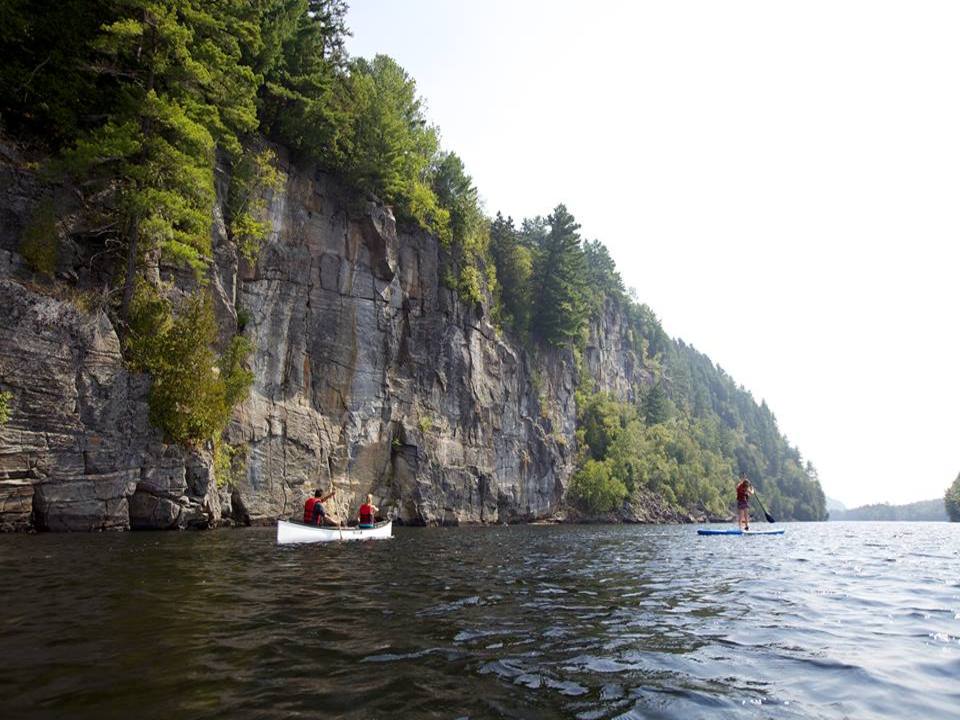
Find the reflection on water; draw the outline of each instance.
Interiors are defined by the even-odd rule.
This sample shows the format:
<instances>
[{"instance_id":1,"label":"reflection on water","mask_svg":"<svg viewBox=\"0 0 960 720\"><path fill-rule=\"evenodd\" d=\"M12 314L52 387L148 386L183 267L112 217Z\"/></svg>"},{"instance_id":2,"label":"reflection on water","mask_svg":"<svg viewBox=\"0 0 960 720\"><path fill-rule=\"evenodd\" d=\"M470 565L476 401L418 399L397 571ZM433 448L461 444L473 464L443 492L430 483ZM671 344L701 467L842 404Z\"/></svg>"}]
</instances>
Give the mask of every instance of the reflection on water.
<instances>
[{"instance_id":1,"label":"reflection on water","mask_svg":"<svg viewBox=\"0 0 960 720\"><path fill-rule=\"evenodd\" d=\"M397 530L393 541L277 547L271 529L172 534L0 536L0 688L8 717L257 717L421 717L730 718L960 717L960 524L833 523L789 526L784 537L698 537L692 527L530 527Z\"/></svg>"}]
</instances>

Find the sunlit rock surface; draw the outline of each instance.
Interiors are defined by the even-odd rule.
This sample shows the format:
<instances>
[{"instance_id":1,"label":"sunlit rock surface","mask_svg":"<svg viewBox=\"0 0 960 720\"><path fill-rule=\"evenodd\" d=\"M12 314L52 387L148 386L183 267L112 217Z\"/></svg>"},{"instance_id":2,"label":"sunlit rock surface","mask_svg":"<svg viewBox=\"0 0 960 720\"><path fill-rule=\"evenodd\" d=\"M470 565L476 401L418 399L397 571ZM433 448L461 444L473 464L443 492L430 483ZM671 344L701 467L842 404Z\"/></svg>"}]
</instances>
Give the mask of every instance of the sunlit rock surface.
<instances>
[{"instance_id":1,"label":"sunlit rock surface","mask_svg":"<svg viewBox=\"0 0 960 720\"><path fill-rule=\"evenodd\" d=\"M0 528L70 530L209 527L228 522L264 523L299 514L304 498L317 487L337 490L330 509L340 516L352 515L368 491L382 510L409 524L505 522L555 517L575 460L575 389L578 373L570 351L523 349L492 326L487 306L465 302L441 280L459 271L435 239L424 233L398 231L390 208L350 196L324 174L285 165L285 185L269 197L270 234L254 265L244 262L225 238L222 207L213 217L214 263L208 278L224 342L238 329L238 319L256 347L248 362L256 377L249 398L237 408L224 439L239 450L232 480L217 486L210 449L167 446L148 420L149 378L128 372L121 359L118 335L104 311L79 308L34 280L18 252L22 228L41 189L8 148L1 170L0 252L0 389L13 392L11 421L0 432ZM592 329L583 361L589 374L620 399L633 398L649 377L624 334L619 308L610 304ZM171 292L189 292L196 281L176 268L158 267L155 272L173 284ZM82 271L67 267L61 275L65 280Z\"/></svg>"}]
</instances>

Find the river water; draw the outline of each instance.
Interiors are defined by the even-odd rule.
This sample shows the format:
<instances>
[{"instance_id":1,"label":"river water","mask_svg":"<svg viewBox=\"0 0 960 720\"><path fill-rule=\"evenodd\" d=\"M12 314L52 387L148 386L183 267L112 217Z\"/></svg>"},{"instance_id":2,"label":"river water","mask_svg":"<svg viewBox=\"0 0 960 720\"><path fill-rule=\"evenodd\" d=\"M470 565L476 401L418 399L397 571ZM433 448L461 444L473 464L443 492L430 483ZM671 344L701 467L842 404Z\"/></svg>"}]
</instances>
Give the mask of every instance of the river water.
<instances>
[{"instance_id":1,"label":"river water","mask_svg":"<svg viewBox=\"0 0 960 720\"><path fill-rule=\"evenodd\" d=\"M0 687L5 717L268 718L305 717L386 718L960 718L960 523L830 523L788 525L785 537L699 537L691 526L529 526L445 529L396 529L392 541L278 547L272 529L184 533L0 536Z\"/></svg>"}]
</instances>

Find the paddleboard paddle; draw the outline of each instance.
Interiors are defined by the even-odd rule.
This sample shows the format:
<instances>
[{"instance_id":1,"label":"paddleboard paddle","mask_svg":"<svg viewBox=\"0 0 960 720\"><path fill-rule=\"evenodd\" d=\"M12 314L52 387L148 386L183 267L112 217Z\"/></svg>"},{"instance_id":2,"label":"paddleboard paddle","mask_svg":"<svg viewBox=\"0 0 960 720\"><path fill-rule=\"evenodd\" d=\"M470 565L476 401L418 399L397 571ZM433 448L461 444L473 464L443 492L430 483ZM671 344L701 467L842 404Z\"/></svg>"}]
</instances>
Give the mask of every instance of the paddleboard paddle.
<instances>
[{"instance_id":1,"label":"paddleboard paddle","mask_svg":"<svg viewBox=\"0 0 960 720\"><path fill-rule=\"evenodd\" d=\"M775 523L775 518L771 514L767 512L763 504L755 490L753 496L757 501L766 518L767 522L771 523Z\"/></svg>"}]
</instances>

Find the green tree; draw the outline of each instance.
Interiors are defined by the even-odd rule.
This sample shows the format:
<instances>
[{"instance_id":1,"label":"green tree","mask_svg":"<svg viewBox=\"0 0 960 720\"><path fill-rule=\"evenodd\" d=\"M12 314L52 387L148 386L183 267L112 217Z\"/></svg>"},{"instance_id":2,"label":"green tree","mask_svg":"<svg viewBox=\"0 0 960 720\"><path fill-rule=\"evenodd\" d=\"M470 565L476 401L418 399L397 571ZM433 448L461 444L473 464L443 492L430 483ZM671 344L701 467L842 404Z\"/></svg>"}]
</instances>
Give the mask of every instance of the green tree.
<instances>
[{"instance_id":1,"label":"green tree","mask_svg":"<svg viewBox=\"0 0 960 720\"><path fill-rule=\"evenodd\" d=\"M459 284L461 295L477 303L481 302L496 286L496 271L489 257L490 245L490 226L481 209L477 191L461 160L455 153L444 152L438 154L431 168L432 190L440 207L448 213L450 249L461 269Z\"/></svg>"},{"instance_id":2,"label":"green tree","mask_svg":"<svg viewBox=\"0 0 960 720\"><path fill-rule=\"evenodd\" d=\"M294 150L320 161L327 169L337 169L350 152L349 126L352 120L352 111L346 87L347 59L344 44L349 32L345 23L347 4L342 0L268 0L262 3L261 43L250 62L263 77L258 94L262 131Z\"/></svg>"},{"instance_id":3,"label":"green tree","mask_svg":"<svg viewBox=\"0 0 960 720\"><path fill-rule=\"evenodd\" d=\"M209 260L216 148L238 157L242 152L239 135L257 128L255 96L257 85L252 69L242 63L243 47L237 38L257 34L257 25L247 16L247 4L240 0L222 0L214 7L199 0L182 0L176 3L159 0L114 0L110 4L114 21L104 24L93 45L99 54L97 71L102 83L115 87L104 123L82 134L65 158L65 165L88 193L109 191L114 199L106 206L113 217L116 232L126 243L122 317L127 318L142 258L155 252L199 269Z\"/></svg>"},{"instance_id":4,"label":"green tree","mask_svg":"<svg viewBox=\"0 0 960 720\"><path fill-rule=\"evenodd\" d=\"M529 329L531 307L531 279L533 271L533 254L530 248L523 244L511 218L504 219L499 211L490 226L490 250L496 269L503 317L505 324L523 338Z\"/></svg>"},{"instance_id":5,"label":"green tree","mask_svg":"<svg viewBox=\"0 0 960 720\"><path fill-rule=\"evenodd\" d=\"M534 288L532 322L532 330L542 340L554 345L564 345L580 340L587 316L586 287L587 275L584 255L580 243L579 226L563 204L559 204L547 219L549 230L543 238L536 253L534 264Z\"/></svg>"},{"instance_id":6,"label":"green tree","mask_svg":"<svg viewBox=\"0 0 960 720\"><path fill-rule=\"evenodd\" d=\"M598 240L583 242L583 250L587 275L587 285L591 315L601 311L605 299L610 298L616 300L622 299L625 294L623 283L614 261L605 245Z\"/></svg>"},{"instance_id":7,"label":"green tree","mask_svg":"<svg viewBox=\"0 0 960 720\"><path fill-rule=\"evenodd\" d=\"M612 475L607 464L589 458L580 470L575 473L572 479L570 489L570 496L573 502L585 510L592 513L603 513L615 510L627 496L627 489L621 481Z\"/></svg>"},{"instance_id":8,"label":"green tree","mask_svg":"<svg viewBox=\"0 0 960 720\"><path fill-rule=\"evenodd\" d=\"M269 222L265 219L267 207L267 191L277 191L282 186L283 178L276 168L276 155L270 147L258 150L251 147L246 150L240 160L233 167L226 205L226 218L229 237L246 260L254 262L269 230Z\"/></svg>"},{"instance_id":9,"label":"green tree","mask_svg":"<svg viewBox=\"0 0 960 720\"><path fill-rule=\"evenodd\" d=\"M655 383L643 395L641 406L641 411L645 421L648 425L652 425L664 422L670 417L669 406L669 401L660 383Z\"/></svg>"},{"instance_id":10,"label":"green tree","mask_svg":"<svg viewBox=\"0 0 960 720\"><path fill-rule=\"evenodd\" d=\"M608 450L630 423L636 420L637 416L636 410L628 404L618 402L610 395L603 393L597 393L592 395L581 397L578 403L578 427L582 432L582 441L586 444L593 459L602 460L608 457Z\"/></svg>"},{"instance_id":11,"label":"green tree","mask_svg":"<svg viewBox=\"0 0 960 720\"><path fill-rule=\"evenodd\" d=\"M167 441L195 444L218 436L228 422L233 406L245 398L253 379L252 373L242 365L252 348L249 340L241 336L233 338L219 359L212 348L217 338L217 327L209 294L201 291L185 300L175 315L171 311L170 304L152 286L140 281L132 304L130 333L126 341L128 356L134 369L150 373L152 381L149 397L151 423L163 430Z\"/></svg>"},{"instance_id":12,"label":"green tree","mask_svg":"<svg viewBox=\"0 0 960 720\"><path fill-rule=\"evenodd\" d=\"M350 99L352 118L349 131L349 144L342 162L341 171L349 182L360 189L371 192L396 209L400 219L411 220L432 231L444 242L451 241L450 212L441 206L431 186L430 170L439 147L437 130L428 124L424 113L422 101L417 94L415 81L392 59L384 55L378 55L371 61L358 59L351 62L347 93Z\"/></svg>"},{"instance_id":13,"label":"green tree","mask_svg":"<svg viewBox=\"0 0 960 720\"><path fill-rule=\"evenodd\" d=\"M960 522L960 473L947 490L945 494L944 501L948 516L952 522Z\"/></svg>"},{"instance_id":14,"label":"green tree","mask_svg":"<svg viewBox=\"0 0 960 720\"><path fill-rule=\"evenodd\" d=\"M449 211L451 237L461 244L477 241L478 234L483 235L485 221L479 203L478 192L461 159L454 152L443 152L438 155L432 169L432 188L440 205Z\"/></svg>"}]
</instances>

